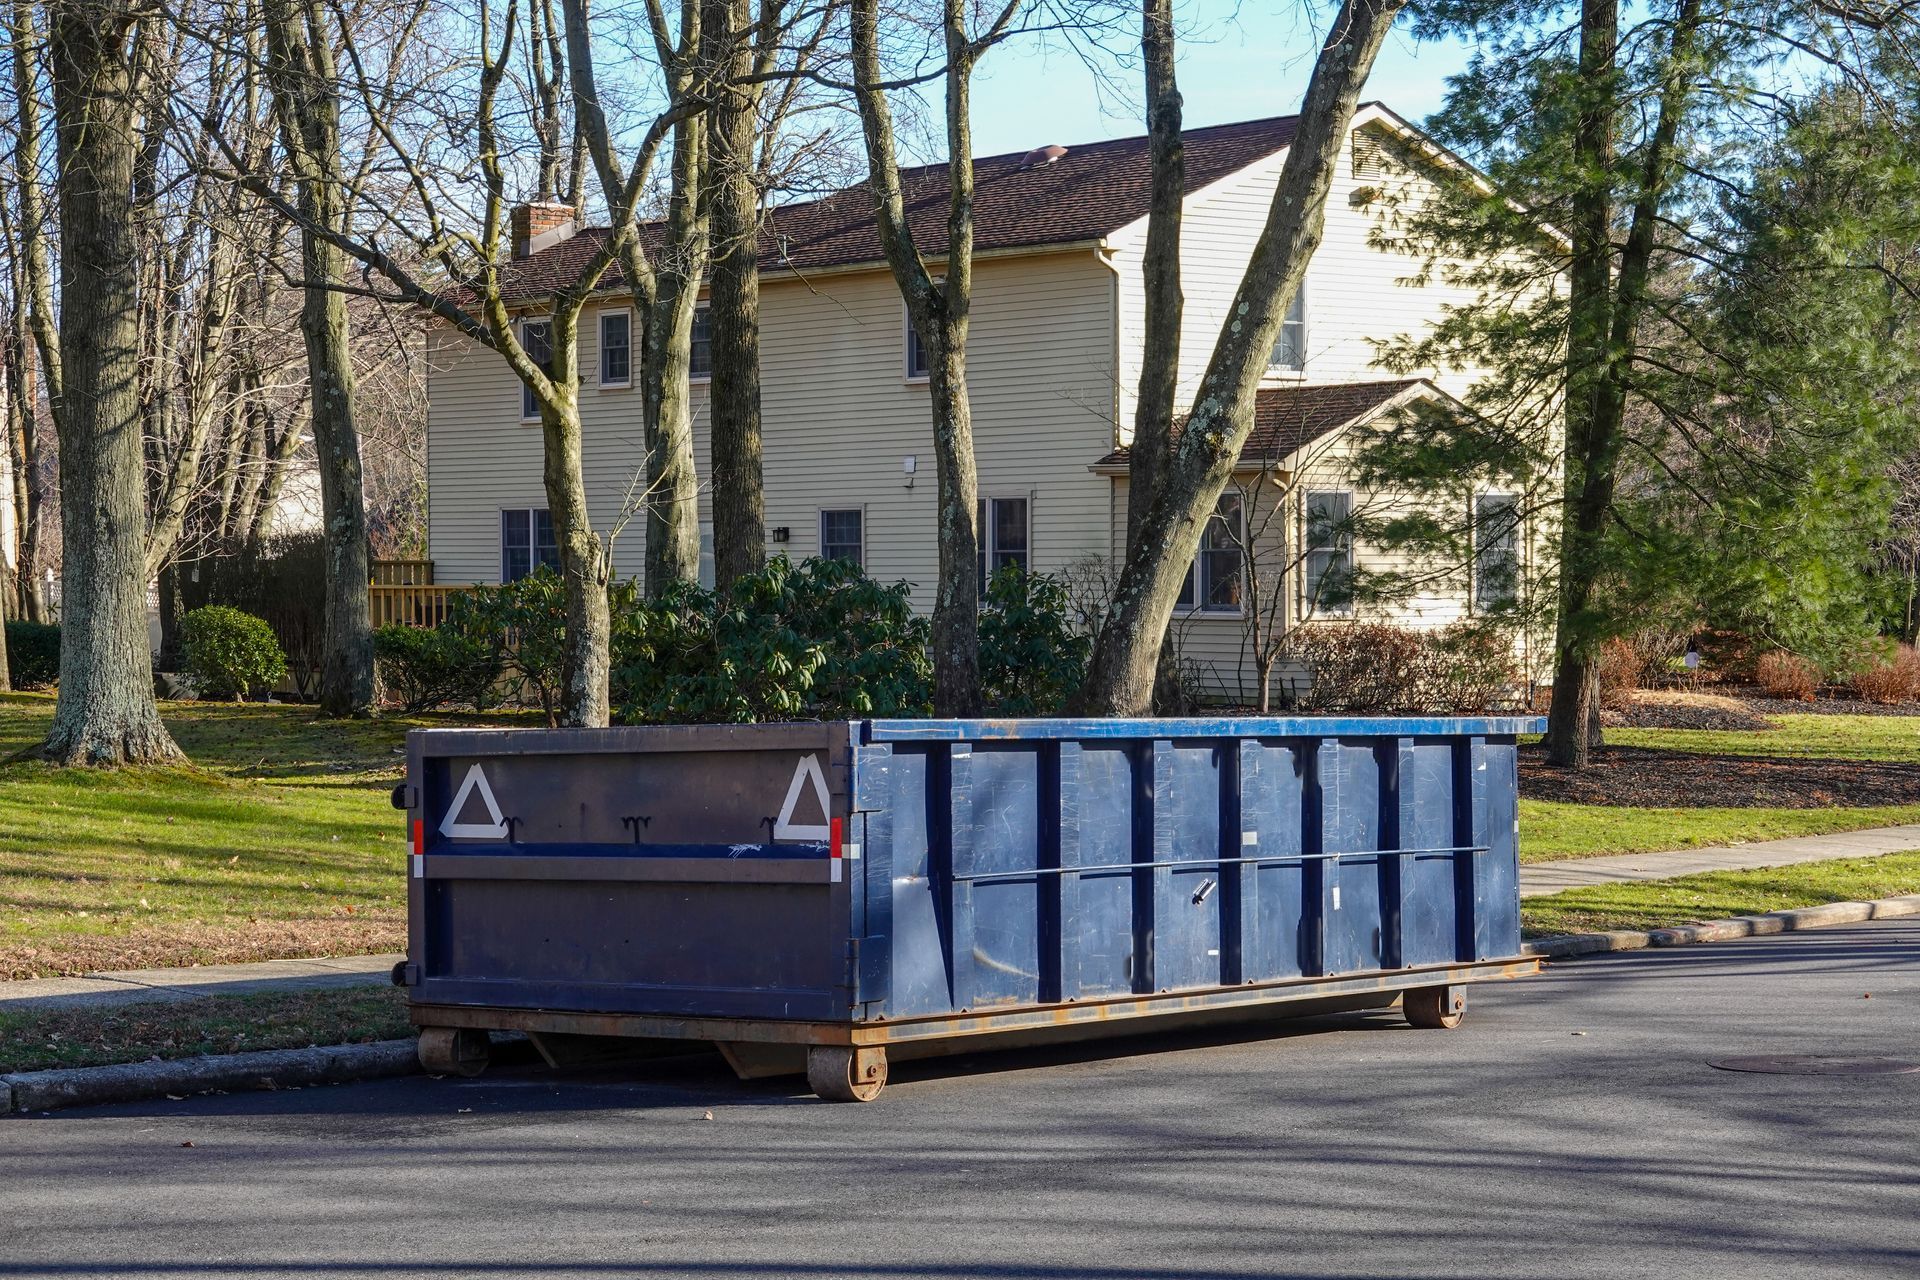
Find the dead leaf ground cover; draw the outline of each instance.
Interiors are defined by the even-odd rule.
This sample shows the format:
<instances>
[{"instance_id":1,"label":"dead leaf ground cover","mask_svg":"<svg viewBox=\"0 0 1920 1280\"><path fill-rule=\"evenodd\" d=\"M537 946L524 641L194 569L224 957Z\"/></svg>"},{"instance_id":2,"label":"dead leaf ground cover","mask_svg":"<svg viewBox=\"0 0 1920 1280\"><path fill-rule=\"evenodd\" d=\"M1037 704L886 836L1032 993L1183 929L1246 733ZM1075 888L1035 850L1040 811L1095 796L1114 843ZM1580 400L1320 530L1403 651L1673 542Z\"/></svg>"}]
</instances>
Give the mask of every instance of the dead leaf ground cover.
<instances>
[{"instance_id":1,"label":"dead leaf ground cover","mask_svg":"<svg viewBox=\"0 0 1920 1280\"><path fill-rule=\"evenodd\" d=\"M412 1035L403 992L385 986L143 1003L104 1008L99 1006L0 1014L0 1073L101 1065L275 1049L368 1042Z\"/></svg>"}]
</instances>

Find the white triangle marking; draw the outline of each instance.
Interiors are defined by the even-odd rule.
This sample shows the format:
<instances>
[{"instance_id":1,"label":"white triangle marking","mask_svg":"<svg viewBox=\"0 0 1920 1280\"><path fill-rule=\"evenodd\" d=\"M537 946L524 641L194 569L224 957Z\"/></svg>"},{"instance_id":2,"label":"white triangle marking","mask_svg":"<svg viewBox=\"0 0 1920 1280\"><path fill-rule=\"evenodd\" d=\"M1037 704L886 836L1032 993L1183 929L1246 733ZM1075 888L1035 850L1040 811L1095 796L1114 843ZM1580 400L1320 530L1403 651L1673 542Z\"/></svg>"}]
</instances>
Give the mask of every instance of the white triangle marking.
<instances>
[{"instance_id":1,"label":"white triangle marking","mask_svg":"<svg viewBox=\"0 0 1920 1280\"><path fill-rule=\"evenodd\" d=\"M508 836L508 825L486 779L481 765L477 763L471 766L440 826L441 835L456 838L500 839ZM492 819L491 823L461 823L455 819L476 789Z\"/></svg>"},{"instance_id":2,"label":"white triangle marking","mask_svg":"<svg viewBox=\"0 0 1920 1280\"><path fill-rule=\"evenodd\" d=\"M826 781L816 753L800 758L773 830L774 840L787 840L825 842L831 838L830 825L794 825L793 818L805 783L810 777L824 819L831 811Z\"/></svg>"}]
</instances>

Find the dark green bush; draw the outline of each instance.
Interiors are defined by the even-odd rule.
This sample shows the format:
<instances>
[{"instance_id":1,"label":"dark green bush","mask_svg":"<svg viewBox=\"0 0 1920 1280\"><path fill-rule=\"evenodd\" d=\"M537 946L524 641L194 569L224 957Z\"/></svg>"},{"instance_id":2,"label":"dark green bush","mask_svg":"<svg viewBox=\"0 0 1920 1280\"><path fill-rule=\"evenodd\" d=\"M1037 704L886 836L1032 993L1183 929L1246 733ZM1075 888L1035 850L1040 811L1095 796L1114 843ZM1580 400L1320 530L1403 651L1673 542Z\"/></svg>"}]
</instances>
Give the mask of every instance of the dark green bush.
<instances>
[{"instance_id":1,"label":"dark green bush","mask_svg":"<svg viewBox=\"0 0 1920 1280\"><path fill-rule=\"evenodd\" d=\"M979 616L979 661L983 694L991 711L1014 716L1057 715L1084 681L1092 640L1074 628L1068 583L1059 578L1008 566L995 573L988 582L986 602Z\"/></svg>"},{"instance_id":2,"label":"dark green bush","mask_svg":"<svg viewBox=\"0 0 1920 1280\"><path fill-rule=\"evenodd\" d=\"M59 625L21 621L10 621L5 624L5 643L11 681L14 689L25 690L50 687L57 682L59 672L61 634Z\"/></svg>"},{"instance_id":3,"label":"dark green bush","mask_svg":"<svg viewBox=\"0 0 1920 1280\"><path fill-rule=\"evenodd\" d=\"M389 695L411 712L435 709L451 703L470 704L481 711L499 699L498 689L506 661L503 647L497 640L473 638L448 625L434 630L390 625L374 631L374 646L381 679Z\"/></svg>"},{"instance_id":4,"label":"dark green bush","mask_svg":"<svg viewBox=\"0 0 1920 1280\"><path fill-rule=\"evenodd\" d=\"M633 599L614 608L613 696L618 717L629 722L743 723L770 720L923 715L930 704L930 668L926 651L928 624L909 610L907 584L881 585L846 561L811 559L798 565L781 556L720 592L678 583L653 602Z\"/></svg>"},{"instance_id":5,"label":"dark green bush","mask_svg":"<svg viewBox=\"0 0 1920 1280\"><path fill-rule=\"evenodd\" d=\"M186 671L204 697L241 699L254 690L268 688L287 676L286 656L266 621L233 608L215 605L194 610L183 618L182 631Z\"/></svg>"},{"instance_id":6,"label":"dark green bush","mask_svg":"<svg viewBox=\"0 0 1920 1280\"><path fill-rule=\"evenodd\" d=\"M514 582L457 593L452 598L445 627L474 648L490 648L501 655L512 700L539 706L550 724L556 724L564 687L566 628L566 604L563 578L543 565L529 575Z\"/></svg>"}]
</instances>

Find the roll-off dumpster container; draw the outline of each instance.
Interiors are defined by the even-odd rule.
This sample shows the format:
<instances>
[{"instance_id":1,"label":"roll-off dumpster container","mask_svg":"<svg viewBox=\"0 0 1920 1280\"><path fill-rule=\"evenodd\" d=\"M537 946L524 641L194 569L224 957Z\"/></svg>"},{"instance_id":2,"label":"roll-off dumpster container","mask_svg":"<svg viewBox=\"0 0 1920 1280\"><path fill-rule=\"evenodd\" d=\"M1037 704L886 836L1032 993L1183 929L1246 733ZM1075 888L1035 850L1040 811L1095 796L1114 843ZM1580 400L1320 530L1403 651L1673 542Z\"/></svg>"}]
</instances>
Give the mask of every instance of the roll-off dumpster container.
<instances>
[{"instance_id":1,"label":"roll-off dumpster container","mask_svg":"<svg viewBox=\"0 0 1920 1280\"><path fill-rule=\"evenodd\" d=\"M1170 720L935 720L557 730L429 730L409 734L407 782L394 792L411 825L408 960L398 968L430 1068L472 1073L485 1065L488 1029L527 1031L549 1056L585 1036L714 1041L741 1076L805 1072L821 1096L867 1100L886 1082L886 1059L1045 1035L1095 1034L1172 1017L1217 1019L1401 1004L1415 1026L1454 1026L1467 983L1534 972L1521 950L1517 887L1516 735L1539 728L1529 719L1223 718Z\"/></svg>"}]
</instances>

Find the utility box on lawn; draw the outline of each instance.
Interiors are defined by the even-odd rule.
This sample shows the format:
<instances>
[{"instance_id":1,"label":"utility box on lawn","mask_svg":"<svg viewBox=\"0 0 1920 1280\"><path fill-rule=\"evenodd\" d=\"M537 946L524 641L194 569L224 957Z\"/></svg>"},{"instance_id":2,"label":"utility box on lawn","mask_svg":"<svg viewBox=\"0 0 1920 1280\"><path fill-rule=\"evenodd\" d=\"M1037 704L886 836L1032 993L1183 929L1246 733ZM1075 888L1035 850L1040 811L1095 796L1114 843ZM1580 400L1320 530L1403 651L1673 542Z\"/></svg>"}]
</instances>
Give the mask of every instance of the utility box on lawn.
<instances>
[{"instance_id":1,"label":"utility box on lawn","mask_svg":"<svg viewBox=\"0 0 1920 1280\"><path fill-rule=\"evenodd\" d=\"M927 720L561 730L429 730L409 734L407 781L394 795L410 818L409 959L398 968L430 1068L471 1073L485 1066L488 1029L526 1031L549 1057L596 1043L579 1037L714 1041L742 1077L803 1072L824 1098L869 1100L885 1084L887 1059L1045 1038L1395 1004L1418 1026L1454 1026L1466 983L1534 972L1521 950L1517 885L1517 735L1539 729L1534 719L1223 718L1168 720Z\"/></svg>"}]
</instances>

